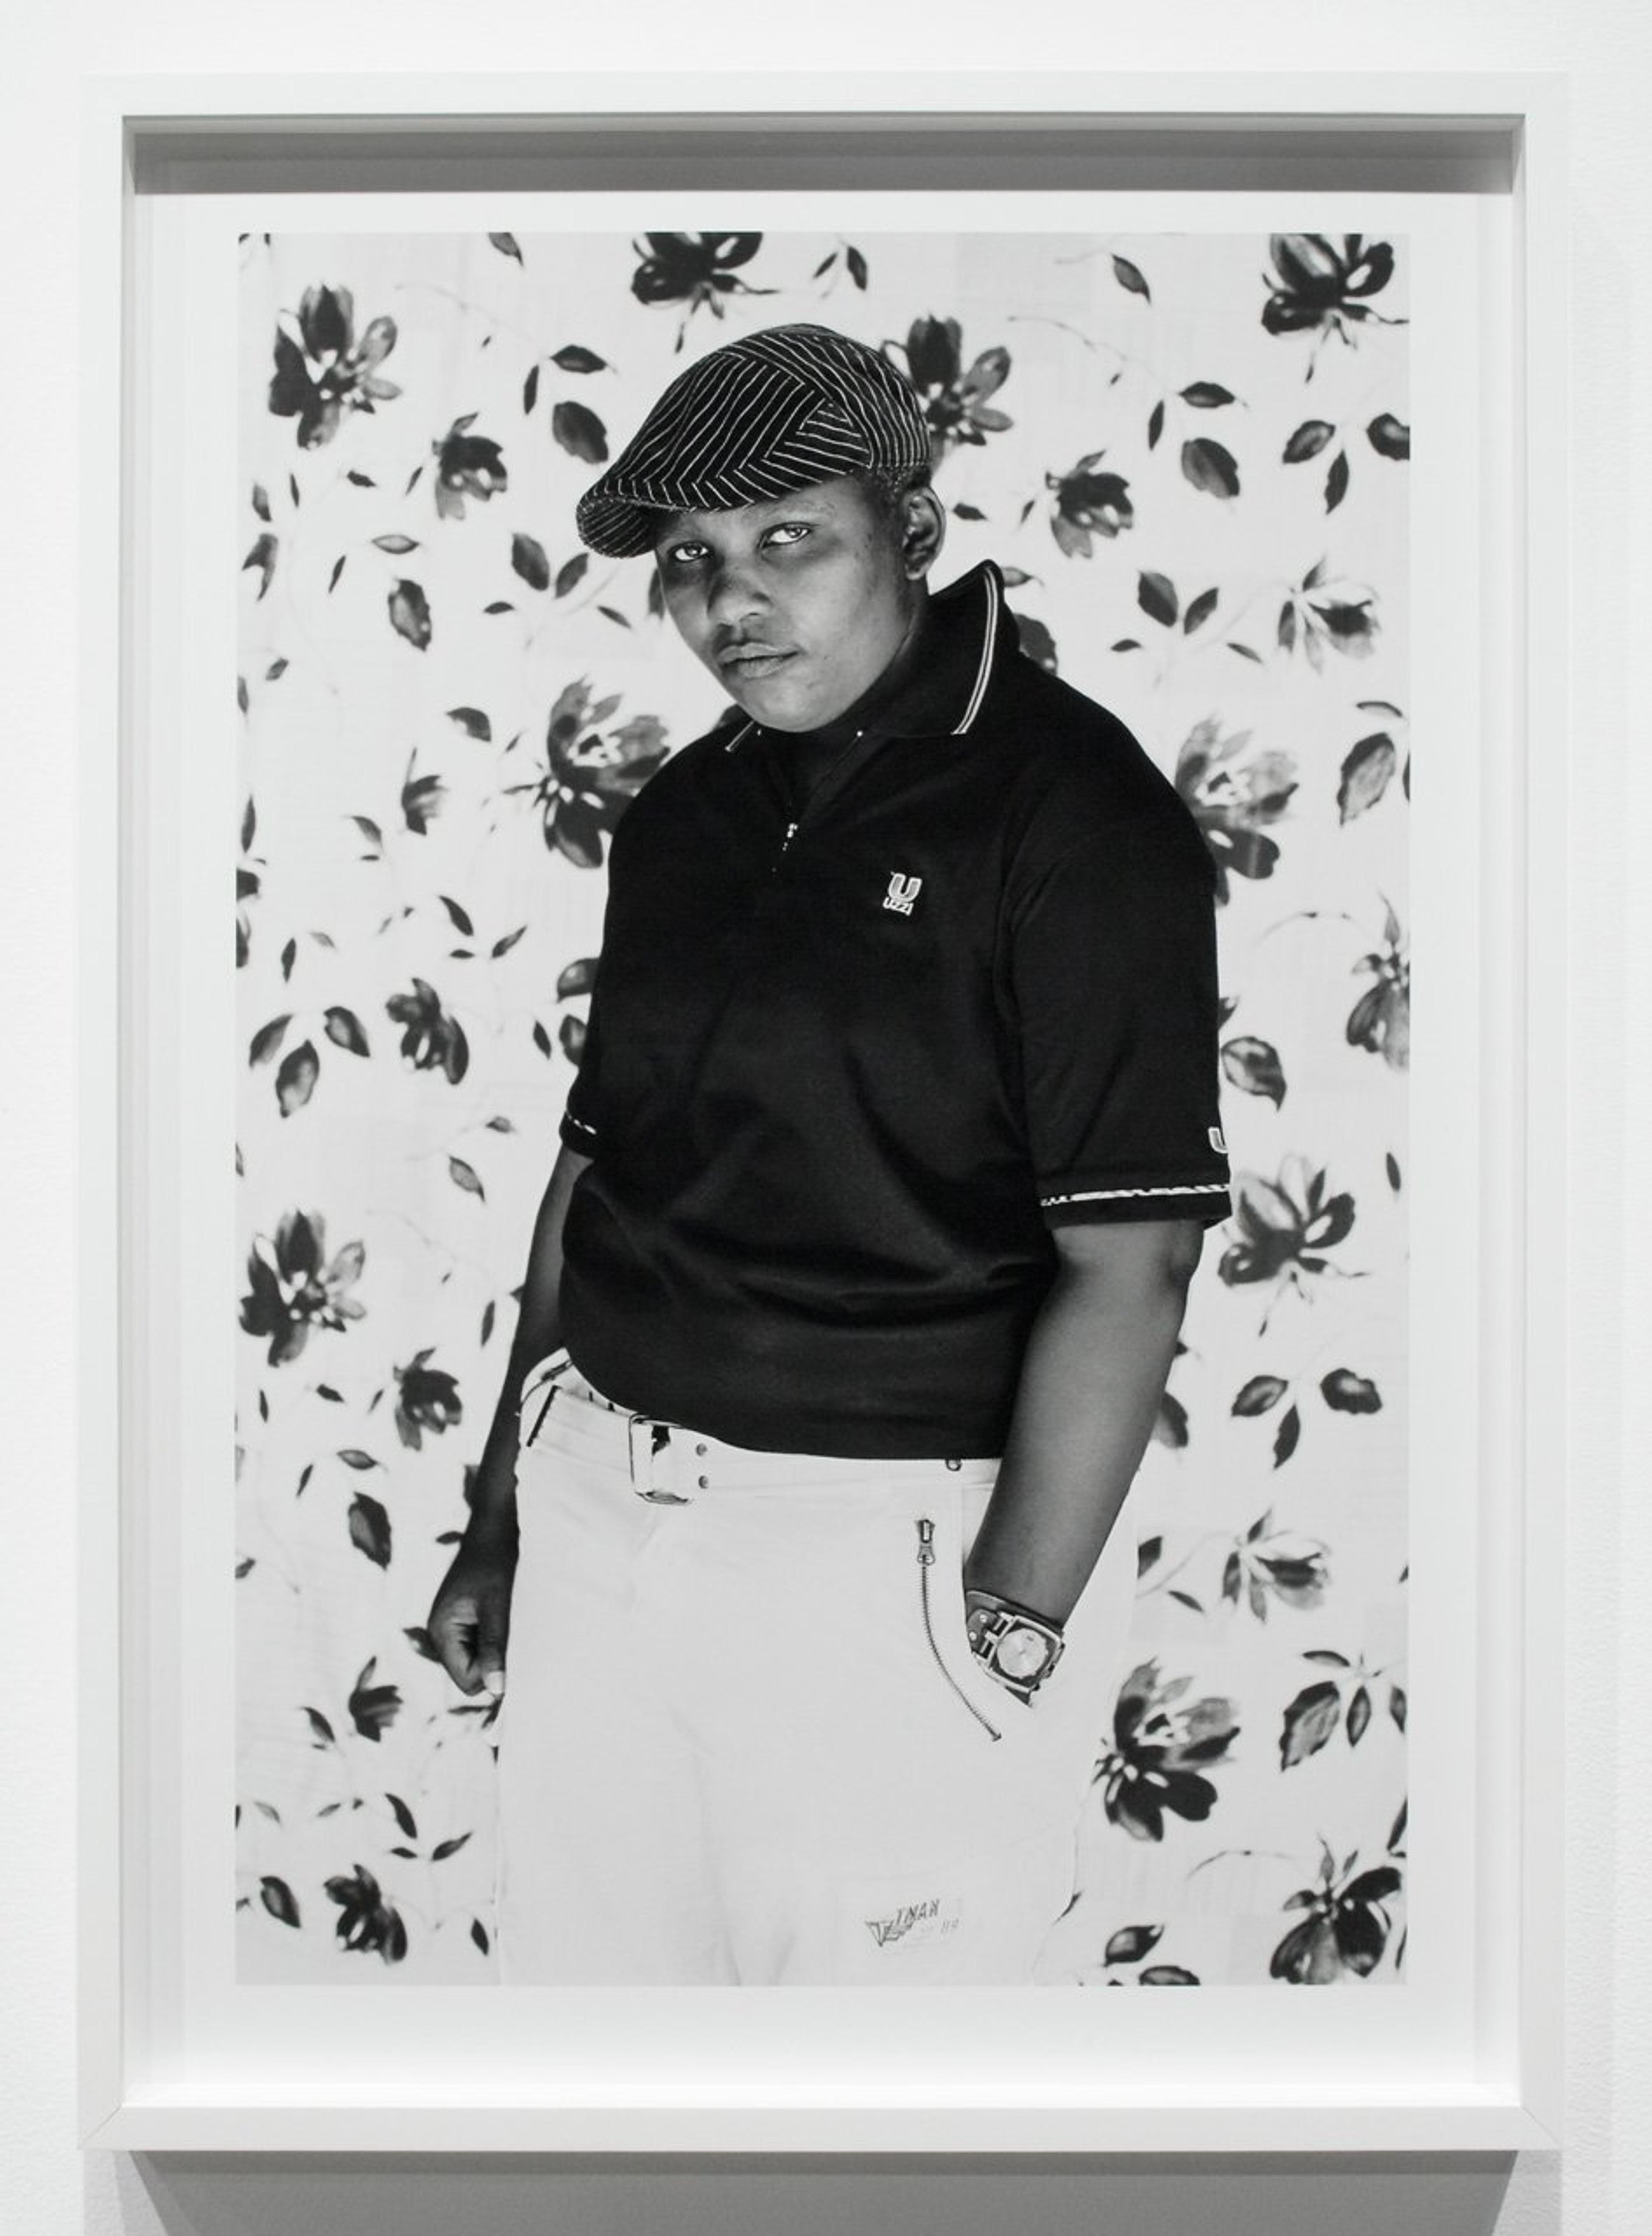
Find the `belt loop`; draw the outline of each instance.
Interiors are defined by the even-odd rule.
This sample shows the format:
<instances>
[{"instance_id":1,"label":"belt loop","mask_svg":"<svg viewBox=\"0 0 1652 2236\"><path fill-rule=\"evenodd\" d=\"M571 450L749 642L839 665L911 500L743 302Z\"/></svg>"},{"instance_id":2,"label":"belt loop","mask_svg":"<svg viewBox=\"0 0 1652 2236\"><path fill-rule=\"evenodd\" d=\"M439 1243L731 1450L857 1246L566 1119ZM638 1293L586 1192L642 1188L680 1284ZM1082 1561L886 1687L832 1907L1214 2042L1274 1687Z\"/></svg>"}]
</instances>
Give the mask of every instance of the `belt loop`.
<instances>
[{"instance_id":1,"label":"belt loop","mask_svg":"<svg viewBox=\"0 0 1652 2236\"><path fill-rule=\"evenodd\" d=\"M670 1450L671 1434L669 1424L641 1414L632 1414L627 1421L627 1441L633 1489L648 1503L678 1504L690 1503L686 1496L662 1487L657 1480L656 1467L660 1456Z\"/></svg>"}]
</instances>

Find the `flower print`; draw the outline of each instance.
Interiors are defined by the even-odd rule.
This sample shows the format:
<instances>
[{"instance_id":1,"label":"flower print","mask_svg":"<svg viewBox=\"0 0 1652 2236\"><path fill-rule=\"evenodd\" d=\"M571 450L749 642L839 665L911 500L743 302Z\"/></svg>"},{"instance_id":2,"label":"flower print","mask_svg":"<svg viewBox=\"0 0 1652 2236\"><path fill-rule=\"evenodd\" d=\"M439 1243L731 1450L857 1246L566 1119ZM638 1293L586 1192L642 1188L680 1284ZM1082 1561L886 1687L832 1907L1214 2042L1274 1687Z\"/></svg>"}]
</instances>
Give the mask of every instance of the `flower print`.
<instances>
[{"instance_id":1,"label":"flower print","mask_svg":"<svg viewBox=\"0 0 1652 2236\"><path fill-rule=\"evenodd\" d=\"M1102 1786L1107 1818L1137 1840L1162 1840L1166 1810L1194 1823L1206 1819L1218 1795L1203 1770L1223 1759L1239 1730L1229 1700L1209 1695L1185 1707L1177 1705L1192 1680L1186 1677L1163 1682L1156 1659L1137 1667L1124 1682L1114 1711L1112 1747L1098 1761L1093 1776Z\"/></svg>"},{"instance_id":2,"label":"flower print","mask_svg":"<svg viewBox=\"0 0 1652 2236\"><path fill-rule=\"evenodd\" d=\"M467 431L478 415L471 412L454 420L446 436L430 445L439 464L434 486L438 515L444 518L463 518L467 495L484 503L508 487L508 474L500 444L491 439L470 436Z\"/></svg>"},{"instance_id":3,"label":"flower print","mask_svg":"<svg viewBox=\"0 0 1652 2236\"><path fill-rule=\"evenodd\" d=\"M604 729L620 702L616 694L592 704L589 681L581 679L561 690L547 720L547 773L532 786L514 788L531 791L541 810L545 843L580 868L600 866L602 833L613 834L636 793L668 757L665 725L654 716L637 716Z\"/></svg>"},{"instance_id":4,"label":"flower print","mask_svg":"<svg viewBox=\"0 0 1652 2236\"><path fill-rule=\"evenodd\" d=\"M1374 982L1358 999L1347 1022L1346 1035L1348 1043L1381 1055L1391 1069L1402 1071L1409 1068L1409 943L1391 905L1387 909L1381 947L1361 957L1354 967L1356 972L1371 975Z\"/></svg>"},{"instance_id":5,"label":"flower print","mask_svg":"<svg viewBox=\"0 0 1652 2236\"><path fill-rule=\"evenodd\" d=\"M397 339L395 321L385 315L372 319L357 344L353 338L354 305L350 289L323 286L305 289L297 319L298 335L279 322L274 344L275 369L267 399L272 415L298 418L297 441L306 450L332 440L345 411L372 411L376 401L397 398L402 391L376 372Z\"/></svg>"},{"instance_id":6,"label":"flower print","mask_svg":"<svg viewBox=\"0 0 1652 2236\"><path fill-rule=\"evenodd\" d=\"M1296 1984L1332 1984L1350 1973L1360 1978L1372 1972L1382 1957L1393 1926L1388 1905L1403 1884L1400 1870L1392 1862L1356 1871L1357 1852L1347 1858L1340 1875L1330 1851L1322 1845L1319 1884L1296 1890L1282 1905L1287 1910L1303 1910L1309 1913L1287 1933L1275 1948L1269 1963L1270 1977Z\"/></svg>"},{"instance_id":7,"label":"flower print","mask_svg":"<svg viewBox=\"0 0 1652 2236\"><path fill-rule=\"evenodd\" d=\"M439 1435L462 1420L462 1405L456 1381L452 1375L427 1365L434 1347L419 1351L406 1366L394 1369L397 1390L395 1413L397 1430L404 1447L422 1450L422 1432L427 1430Z\"/></svg>"},{"instance_id":8,"label":"flower print","mask_svg":"<svg viewBox=\"0 0 1652 2236\"><path fill-rule=\"evenodd\" d=\"M1218 720L1211 717L1196 724L1180 749L1175 775L1176 787L1198 823L1216 866L1217 900L1228 901L1231 874L1255 879L1269 877L1280 853L1277 843L1264 834L1263 826L1280 821L1297 786L1292 757L1278 750L1257 753L1242 766L1235 766L1253 734L1246 730L1222 738Z\"/></svg>"},{"instance_id":9,"label":"flower print","mask_svg":"<svg viewBox=\"0 0 1652 2236\"><path fill-rule=\"evenodd\" d=\"M1218 1268L1221 1279L1231 1286L1276 1281L1301 1289L1303 1276L1328 1271L1326 1253L1347 1238L1355 1221L1354 1199L1348 1194L1327 1194L1327 1174L1297 1154L1285 1158L1276 1181L1242 1171L1235 1179L1235 1220L1239 1237L1225 1249Z\"/></svg>"},{"instance_id":10,"label":"flower print","mask_svg":"<svg viewBox=\"0 0 1652 2236\"><path fill-rule=\"evenodd\" d=\"M397 994L386 999L385 1009L391 1019L404 1027L400 1046L402 1055L416 1069L442 1069L451 1084L457 1085L466 1074L469 1059L468 1041L459 1020L444 1010L437 992L424 980L415 976L410 994Z\"/></svg>"},{"instance_id":11,"label":"flower print","mask_svg":"<svg viewBox=\"0 0 1652 2236\"><path fill-rule=\"evenodd\" d=\"M967 372L963 370L961 330L958 319L927 317L913 321L904 348L908 378L920 395L931 436L932 457L936 464L957 444L983 445L988 434L1004 431L1013 424L1010 418L989 401L1008 377L1012 360L1006 348L998 345L977 355Z\"/></svg>"},{"instance_id":12,"label":"flower print","mask_svg":"<svg viewBox=\"0 0 1652 2236\"><path fill-rule=\"evenodd\" d=\"M1084 456L1065 476L1046 475L1046 484L1054 498L1051 516L1052 532L1060 549L1069 556L1091 556L1094 535L1111 539L1133 525L1133 506L1125 478L1115 473L1095 470L1104 451Z\"/></svg>"},{"instance_id":13,"label":"flower print","mask_svg":"<svg viewBox=\"0 0 1652 2236\"><path fill-rule=\"evenodd\" d=\"M1315 234L1277 234L1270 238L1269 253L1275 276L1261 318L1266 330L1275 335L1312 330L1337 332L1345 342L1352 342L1349 326L1373 319L1385 324L1403 322L1381 318L1365 299L1380 293L1394 273L1393 248L1385 241L1367 242L1361 234L1344 234L1340 247L1326 236Z\"/></svg>"},{"instance_id":14,"label":"flower print","mask_svg":"<svg viewBox=\"0 0 1652 2236\"><path fill-rule=\"evenodd\" d=\"M770 294L772 288L755 288L738 276L738 268L749 263L761 247L761 233L650 233L632 245L641 260L632 278L632 293L643 303L685 302L688 307L678 345L680 349L687 316L704 305L719 319L724 316L724 297L731 293Z\"/></svg>"},{"instance_id":15,"label":"flower print","mask_svg":"<svg viewBox=\"0 0 1652 2236\"><path fill-rule=\"evenodd\" d=\"M1329 1582L1327 1544L1322 1541L1295 1533L1271 1530L1271 1512L1258 1518L1241 1539L1236 1539L1225 1562L1221 1595L1225 1601L1237 1603L1242 1595L1254 1618L1266 1622L1270 1593L1282 1605L1298 1610L1311 1610L1320 1606Z\"/></svg>"},{"instance_id":16,"label":"flower print","mask_svg":"<svg viewBox=\"0 0 1652 2236\"><path fill-rule=\"evenodd\" d=\"M406 1929L399 1913L384 1901L377 1878L364 1866L357 1863L351 1874L331 1877L324 1883L328 1897L339 1906L340 1914L336 1925L336 1937L348 1950L378 1953L387 1965L404 1959L408 1945Z\"/></svg>"},{"instance_id":17,"label":"flower print","mask_svg":"<svg viewBox=\"0 0 1652 2236\"><path fill-rule=\"evenodd\" d=\"M1288 654L1301 646L1315 672L1322 671L1327 648L1353 658L1364 658L1371 653L1380 629L1373 594L1367 590L1360 595L1355 586L1340 587L1325 580L1323 561L1310 569L1300 585L1290 588L1281 607L1276 627L1278 646Z\"/></svg>"},{"instance_id":18,"label":"flower print","mask_svg":"<svg viewBox=\"0 0 1652 2236\"><path fill-rule=\"evenodd\" d=\"M249 1293L240 1301L240 1325L246 1332L269 1339L268 1363L279 1366L298 1357L312 1327L342 1332L348 1322L364 1317L364 1307L347 1292L359 1278L364 1264L364 1246L358 1240L347 1243L329 1263L324 1263L324 1227L321 1214L293 1210L281 1216L274 1238L257 1237L248 1259Z\"/></svg>"}]
</instances>

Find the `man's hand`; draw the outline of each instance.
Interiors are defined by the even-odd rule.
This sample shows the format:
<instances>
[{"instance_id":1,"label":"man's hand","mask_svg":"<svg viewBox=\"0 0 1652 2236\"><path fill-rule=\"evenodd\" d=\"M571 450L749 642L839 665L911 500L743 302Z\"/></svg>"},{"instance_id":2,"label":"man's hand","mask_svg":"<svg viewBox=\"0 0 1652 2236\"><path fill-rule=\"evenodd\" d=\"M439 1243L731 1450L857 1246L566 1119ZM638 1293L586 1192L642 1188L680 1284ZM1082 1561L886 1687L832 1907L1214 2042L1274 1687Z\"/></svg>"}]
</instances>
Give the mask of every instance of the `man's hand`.
<instances>
[{"instance_id":1,"label":"man's hand","mask_svg":"<svg viewBox=\"0 0 1652 2236\"><path fill-rule=\"evenodd\" d=\"M495 1698L502 1693L512 1589L518 1555L515 1528L496 1525L479 1530L472 1522L433 1600L427 1627L440 1661L462 1691L471 1695L484 1688Z\"/></svg>"}]
</instances>

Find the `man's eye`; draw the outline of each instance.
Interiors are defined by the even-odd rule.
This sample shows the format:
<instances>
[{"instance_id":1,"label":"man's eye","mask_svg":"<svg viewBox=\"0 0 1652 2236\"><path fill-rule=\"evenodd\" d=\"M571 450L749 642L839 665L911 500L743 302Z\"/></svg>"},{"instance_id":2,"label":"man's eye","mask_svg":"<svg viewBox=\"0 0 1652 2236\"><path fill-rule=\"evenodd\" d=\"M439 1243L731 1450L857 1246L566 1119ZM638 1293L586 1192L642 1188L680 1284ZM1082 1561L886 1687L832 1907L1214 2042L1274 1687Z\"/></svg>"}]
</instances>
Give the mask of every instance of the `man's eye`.
<instances>
[{"instance_id":1,"label":"man's eye","mask_svg":"<svg viewBox=\"0 0 1652 2236\"><path fill-rule=\"evenodd\" d=\"M798 522L777 523L770 531L765 540L770 543L796 542L807 536L810 530L808 523Z\"/></svg>"},{"instance_id":2,"label":"man's eye","mask_svg":"<svg viewBox=\"0 0 1652 2236\"><path fill-rule=\"evenodd\" d=\"M678 567L695 563L704 554L704 546L692 543L685 543L668 547L660 556L667 566Z\"/></svg>"}]
</instances>

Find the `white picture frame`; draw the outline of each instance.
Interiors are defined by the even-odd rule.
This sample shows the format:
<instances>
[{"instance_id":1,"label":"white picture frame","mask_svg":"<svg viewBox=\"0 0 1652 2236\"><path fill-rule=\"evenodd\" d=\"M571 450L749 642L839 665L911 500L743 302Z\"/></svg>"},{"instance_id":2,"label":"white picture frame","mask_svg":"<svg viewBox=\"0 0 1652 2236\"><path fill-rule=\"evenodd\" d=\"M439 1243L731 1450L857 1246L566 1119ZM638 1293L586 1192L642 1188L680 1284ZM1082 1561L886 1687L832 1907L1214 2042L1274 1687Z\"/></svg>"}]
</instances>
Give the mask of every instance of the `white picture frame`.
<instances>
[{"instance_id":1,"label":"white picture frame","mask_svg":"<svg viewBox=\"0 0 1652 2236\"><path fill-rule=\"evenodd\" d=\"M1561 1167L1563 1068L1535 1059L1564 1038L1564 793L1544 792L1538 846L1533 738L1550 768L1565 760L1564 486L1535 433L1564 418L1564 86L1555 78L1317 78L1253 80L1170 78L90 79L82 108L85 361L109 374L83 387L81 1415L81 2137L111 2148L1040 2153L1540 2149L1559 2139L1561 1568L1566 1430L1554 1384L1524 1366L1564 1348L1564 1212L1544 1178ZM1463 194L1480 214L1488 306L1509 337L1511 365L1478 414L1474 748L1417 804L1418 941L1433 936L1437 969L1418 1006L1418 1077L1454 1075L1412 1185L1418 1228L1465 1244L1441 1298L1436 1261L1419 1262L1416 1342L1447 1341L1475 1401L1450 1411L1418 1388L1413 1481L1452 1487L1432 1527L1471 1618L1472 1670L1451 1667L1418 1594L1412 1693L1421 1702L1462 1681L1473 1779L1454 1792L1439 1741L1419 1740L1419 1773L1450 1806L1412 1814L1472 1889L1450 2005L1419 2022L1411 1985L1392 1989L1380 2020L1334 1996L1293 2053L1303 1998L1216 1989L1217 2021L1188 1997L1153 1998L1137 2080L1096 2075L1077 2000L952 1990L879 2014L884 2049L868 2066L868 1997L719 1998L721 1991L582 1991L552 2007L539 2043L479 2078L454 2045L495 2022L486 1994L452 1989L370 1996L385 2034L372 2055L342 2027L337 1991L239 1989L222 1957L230 1921L200 1921L187 1964L167 1871L193 1770L180 1707L226 1634L218 1549L187 1546L170 1491L217 1433L190 1405L200 1352L171 1339L213 1263L201 1250L180 1144L228 1119L233 1080L191 1057L212 1017L211 966L185 950L176 871L180 830L218 830L233 784L180 763L161 720L188 629L154 498L168 456L154 385L155 199L278 188L401 194L444 179L500 207L541 168L584 186L646 149L640 184L698 178L705 161L772 168L779 119L789 164L856 161L856 180L894 194L946 179L1255 191L1293 187ZM1240 2067L1199 2042L1250 2024L1262 2048ZM215 345L193 322L167 337L180 351Z\"/></svg>"}]
</instances>

